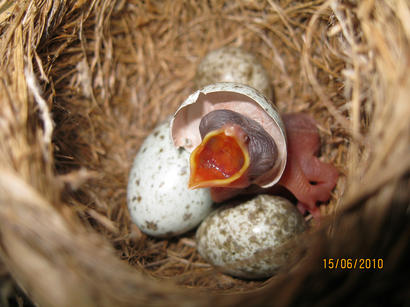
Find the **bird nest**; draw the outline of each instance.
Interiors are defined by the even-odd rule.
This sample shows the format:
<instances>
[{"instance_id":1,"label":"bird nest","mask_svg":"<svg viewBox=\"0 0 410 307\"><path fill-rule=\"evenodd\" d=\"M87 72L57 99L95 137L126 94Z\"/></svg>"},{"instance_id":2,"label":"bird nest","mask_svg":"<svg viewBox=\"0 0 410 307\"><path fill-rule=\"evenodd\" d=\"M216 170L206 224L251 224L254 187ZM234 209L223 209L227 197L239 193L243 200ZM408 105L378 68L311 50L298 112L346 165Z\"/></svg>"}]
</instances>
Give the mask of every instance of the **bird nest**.
<instances>
[{"instance_id":1,"label":"bird nest","mask_svg":"<svg viewBox=\"0 0 410 307\"><path fill-rule=\"evenodd\" d=\"M410 8L407 1L356 1L352 0L278 1L113 1L56 1L48 0L14 1L2 0L0 4L0 262L0 304L30 304L23 294L41 306L139 306L278 305L320 305L404 302L407 276L403 270L408 257L409 214L410 22ZM316 118L322 142L320 157L336 166L341 175L328 204L321 206L323 220L312 228L297 246L296 260L267 280L247 281L222 275L203 260L196 251L193 232L171 239L157 239L146 236L131 222L126 203L126 186L131 163L143 140L157 124L173 113L181 102L195 90L194 77L197 65L207 52L227 45L240 47L257 55L270 75L280 112L305 112ZM383 267L342 267L349 259L361 261L382 259ZM324 267L332 259L341 263L338 268Z\"/></svg>"}]
</instances>

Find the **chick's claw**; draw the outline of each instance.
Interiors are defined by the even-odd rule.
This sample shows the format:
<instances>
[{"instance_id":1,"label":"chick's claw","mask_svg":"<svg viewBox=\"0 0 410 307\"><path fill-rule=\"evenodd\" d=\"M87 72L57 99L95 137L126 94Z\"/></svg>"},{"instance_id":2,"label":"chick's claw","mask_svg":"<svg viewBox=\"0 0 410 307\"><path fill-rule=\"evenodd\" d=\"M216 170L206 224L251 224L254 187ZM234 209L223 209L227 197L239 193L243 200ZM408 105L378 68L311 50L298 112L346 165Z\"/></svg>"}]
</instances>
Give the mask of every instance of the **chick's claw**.
<instances>
[{"instance_id":1,"label":"chick's claw","mask_svg":"<svg viewBox=\"0 0 410 307\"><path fill-rule=\"evenodd\" d=\"M312 206L310 206L301 202L298 202L296 207L302 215L305 215L307 211L308 212L317 220L320 220L321 215L320 213L320 209L316 205Z\"/></svg>"}]
</instances>

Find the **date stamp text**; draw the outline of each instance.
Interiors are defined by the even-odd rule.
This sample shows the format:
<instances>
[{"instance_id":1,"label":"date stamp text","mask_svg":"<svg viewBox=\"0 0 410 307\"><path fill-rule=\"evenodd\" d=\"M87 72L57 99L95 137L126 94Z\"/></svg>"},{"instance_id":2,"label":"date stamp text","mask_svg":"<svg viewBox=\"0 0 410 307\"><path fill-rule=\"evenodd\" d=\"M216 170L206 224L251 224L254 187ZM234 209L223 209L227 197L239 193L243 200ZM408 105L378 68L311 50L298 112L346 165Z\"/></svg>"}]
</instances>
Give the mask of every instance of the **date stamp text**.
<instances>
[{"instance_id":1,"label":"date stamp text","mask_svg":"<svg viewBox=\"0 0 410 307\"><path fill-rule=\"evenodd\" d=\"M383 269L383 258L323 258L323 268L328 270L337 269L357 269L361 270L378 269Z\"/></svg>"}]
</instances>

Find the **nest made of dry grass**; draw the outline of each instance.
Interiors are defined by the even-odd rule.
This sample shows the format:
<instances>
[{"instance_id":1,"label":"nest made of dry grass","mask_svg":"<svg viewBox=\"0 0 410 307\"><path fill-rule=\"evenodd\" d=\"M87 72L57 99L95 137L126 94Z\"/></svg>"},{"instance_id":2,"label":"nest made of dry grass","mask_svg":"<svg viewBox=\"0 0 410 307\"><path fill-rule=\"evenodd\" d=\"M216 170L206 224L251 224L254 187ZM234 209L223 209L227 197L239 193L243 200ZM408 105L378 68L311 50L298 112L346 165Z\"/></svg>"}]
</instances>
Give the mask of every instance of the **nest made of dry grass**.
<instances>
[{"instance_id":1,"label":"nest made of dry grass","mask_svg":"<svg viewBox=\"0 0 410 307\"><path fill-rule=\"evenodd\" d=\"M353 305L405 302L407 273L403 269L408 256L409 210L410 26L410 7L407 1L341 1L197 1L57 1L47 0L15 1L2 0L0 4L0 233L0 281L10 286L10 274L32 300L42 306L217 305L328 305L348 302ZM243 281L218 273L201 259L195 250L192 233L170 240L152 239L143 234L131 223L126 206L126 183L131 162L143 139L155 125L168 116L194 89L193 79L197 63L209 51L227 45L239 46L256 54L271 76L279 109L283 112L308 112L318 121L323 144L321 151L323 159L333 163L342 174L329 205L321 208L328 218L311 232L299 247L299 265L287 268L266 281ZM384 270L323 270L323 258L383 258ZM13 287L1 286L1 304L8 304L13 296Z\"/></svg>"}]
</instances>

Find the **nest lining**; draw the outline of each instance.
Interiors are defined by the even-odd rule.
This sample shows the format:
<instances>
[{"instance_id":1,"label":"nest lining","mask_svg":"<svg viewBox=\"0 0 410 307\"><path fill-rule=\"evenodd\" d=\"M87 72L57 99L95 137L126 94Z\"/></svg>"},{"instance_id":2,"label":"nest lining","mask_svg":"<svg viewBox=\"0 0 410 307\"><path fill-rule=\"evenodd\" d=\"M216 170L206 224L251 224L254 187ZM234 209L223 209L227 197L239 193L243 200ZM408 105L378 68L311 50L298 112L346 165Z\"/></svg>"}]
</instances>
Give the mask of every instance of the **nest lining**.
<instances>
[{"instance_id":1,"label":"nest lining","mask_svg":"<svg viewBox=\"0 0 410 307\"><path fill-rule=\"evenodd\" d=\"M323 272L321 261L323 257L352 255L365 257L389 255L395 245L391 237L405 233L404 221L397 218L407 200L405 175L409 168L408 149L408 131L410 79L407 75L410 34L406 15L410 10L405 1L366 1L359 3L352 1L284 1L245 1L237 3L168 1L95 1L57 2L53 1L1 2L0 52L2 56L1 111L1 167L0 256L7 269L32 299L44 305L99 305L162 304L172 298L175 303L206 305L216 302L229 305L250 302L263 304L271 300L271 292L277 293L275 303L282 304L309 299L324 304L338 300L338 296L325 295L325 280L335 284L346 282L348 276ZM333 163L343 175L329 204L321 209L330 218L312 233L300 247L300 255L307 254L299 264L266 281L242 281L218 273L201 259L195 250L192 233L170 240L151 239L143 234L131 223L126 206L126 184L130 166L141 142L154 126L171 114L195 88L193 80L197 63L209 51L225 45L239 46L257 54L271 76L278 107L283 112L307 112L318 121L323 144L321 151L322 158ZM341 230L366 233L353 242L341 234ZM394 220L396 226L387 233L366 231L367 224L376 229L390 227ZM310 295L302 287L302 281L317 284ZM345 294L355 287L355 282L345 285ZM391 270L399 268L401 256L396 256L396 265ZM212 290L213 295L203 295L201 290ZM49 277L38 283L39 273ZM399 207L392 212L392 203ZM384 243L377 249L381 237Z\"/></svg>"}]
</instances>

